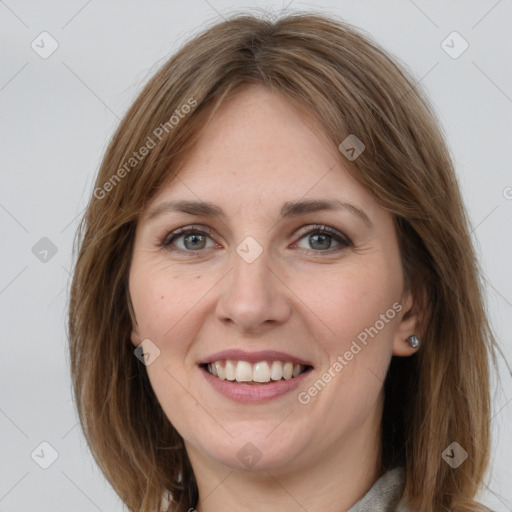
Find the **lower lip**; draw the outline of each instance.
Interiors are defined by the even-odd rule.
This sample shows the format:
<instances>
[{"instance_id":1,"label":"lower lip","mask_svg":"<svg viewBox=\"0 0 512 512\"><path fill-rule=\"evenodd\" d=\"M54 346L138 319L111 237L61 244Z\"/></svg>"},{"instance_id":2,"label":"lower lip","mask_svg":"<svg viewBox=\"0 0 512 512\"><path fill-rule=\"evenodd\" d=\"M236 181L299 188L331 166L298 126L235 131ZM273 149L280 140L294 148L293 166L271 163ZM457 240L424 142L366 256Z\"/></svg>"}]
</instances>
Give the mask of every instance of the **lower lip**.
<instances>
[{"instance_id":1,"label":"lower lip","mask_svg":"<svg viewBox=\"0 0 512 512\"><path fill-rule=\"evenodd\" d=\"M289 393L298 387L310 373L311 368L294 378L272 382L267 384L249 384L239 383L236 381L222 380L217 377L212 375L204 368L200 369L208 383L217 391L231 400L243 403L253 403L269 401Z\"/></svg>"}]
</instances>

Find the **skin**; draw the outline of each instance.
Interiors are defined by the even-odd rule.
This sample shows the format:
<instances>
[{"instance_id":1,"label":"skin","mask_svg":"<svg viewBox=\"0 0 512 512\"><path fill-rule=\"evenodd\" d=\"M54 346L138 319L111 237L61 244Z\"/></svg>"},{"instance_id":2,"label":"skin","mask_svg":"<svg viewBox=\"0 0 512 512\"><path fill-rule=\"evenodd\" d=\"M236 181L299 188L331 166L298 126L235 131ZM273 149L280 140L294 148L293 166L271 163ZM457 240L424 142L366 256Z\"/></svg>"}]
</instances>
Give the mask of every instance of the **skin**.
<instances>
[{"instance_id":1,"label":"skin","mask_svg":"<svg viewBox=\"0 0 512 512\"><path fill-rule=\"evenodd\" d=\"M379 477L380 425L383 401L383 381L392 356L409 356L415 351L404 340L413 333L421 337L419 313L411 295L404 291L398 244L390 213L381 208L367 191L348 174L343 156L328 146L319 127L299 113L286 100L260 86L249 86L233 95L216 114L180 170L179 177L162 187L143 213L137 226L129 284L136 319L131 338L135 347L148 338L161 352L146 369L155 393L167 417L183 437L197 480L200 496L197 511L235 510L346 511L362 497ZM299 389L269 402L242 405L219 394L204 378L197 362L217 351L233 348L252 350L280 350L309 361L314 368ZM297 394L311 387L350 347L364 329L374 325L397 301L403 307L352 359L307 405L298 402ZM279 220L279 212L284 203L304 199L335 199L350 203L365 211L374 227L348 211L321 211ZM166 212L149 220L149 212L164 201L179 200L209 201L224 209L225 219L180 212ZM192 225L212 228L206 238L178 237L167 248L161 244L172 231ZM235 251L247 236L253 237L264 251L250 264ZM318 241L314 224L331 226L351 240L349 247L330 237ZM249 441L257 448L262 458L250 469L236 455Z\"/></svg>"}]
</instances>

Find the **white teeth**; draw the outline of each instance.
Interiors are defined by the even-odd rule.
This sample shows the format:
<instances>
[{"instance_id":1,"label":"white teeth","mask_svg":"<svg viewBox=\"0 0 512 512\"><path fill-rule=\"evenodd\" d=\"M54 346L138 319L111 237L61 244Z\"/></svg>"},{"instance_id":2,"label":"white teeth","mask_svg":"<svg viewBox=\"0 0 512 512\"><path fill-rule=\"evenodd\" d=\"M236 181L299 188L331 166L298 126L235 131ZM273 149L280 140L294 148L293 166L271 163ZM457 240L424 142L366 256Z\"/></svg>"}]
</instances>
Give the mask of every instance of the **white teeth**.
<instances>
[{"instance_id":1,"label":"white teeth","mask_svg":"<svg viewBox=\"0 0 512 512\"><path fill-rule=\"evenodd\" d=\"M225 374L225 370L222 366L221 362L220 361L216 361L214 364L215 370L216 368L217 376L222 380L226 379Z\"/></svg>"},{"instance_id":2,"label":"white teeth","mask_svg":"<svg viewBox=\"0 0 512 512\"><path fill-rule=\"evenodd\" d=\"M252 379L253 381L262 383L271 381L270 370L269 366L266 361L262 361L255 364L252 369Z\"/></svg>"},{"instance_id":3,"label":"white teeth","mask_svg":"<svg viewBox=\"0 0 512 512\"><path fill-rule=\"evenodd\" d=\"M225 377L226 379L231 381L235 380L235 369L236 371L235 365L233 361L227 360L225 366Z\"/></svg>"},{"instance_id":4,"label":"white teeth","mask_svg":"<svg viewBox=\"0 0 512 512\"><path fill-rule=\"evenodd\" d=\"M290 380L288 379L292 378L293 372L293 363L289 362L286 362L283 367L283 376L286 380Z\"/></svg>"},{"instance_id":5,"label":"white teeth","mask_svg":"<svg viewBox=\"0 0 512 512\"><path fill-rule=\"evenodd\" d=\"M283 366L281 362L279 361L274 361L272 362L271 371L271 379L274 380L281 380L283 376Z\"/></svg>"},{"instance_id":6,"label":"white teeth","mask_svg":"<svg viewBox=\"0 0 512 512\"><path fill-rule=\"evenodd\" d=\"M252 367L250 363L245 361L238 361L236 368L235 375L235 379L239 382L247 382L252 380L253 376Z\"/></svg>"},{"instance_id":7,"label":"white teeth","mask_svg":"<svg viewBox=\"0 0 512 512\"><path fill-rule=\"evenodd\" d=\"M206 368L208 372L222 380L226 379L230 381L244 382L267 383L271 381L278 381L282 379L288 380L296 377L301 374L305 367L299 364L294 364L291 362L271 361L262 361L252 364L246 361L240 360L241 361L228 360L224 361L216 361L208 364Z\"/></svg>"}]
</instances>

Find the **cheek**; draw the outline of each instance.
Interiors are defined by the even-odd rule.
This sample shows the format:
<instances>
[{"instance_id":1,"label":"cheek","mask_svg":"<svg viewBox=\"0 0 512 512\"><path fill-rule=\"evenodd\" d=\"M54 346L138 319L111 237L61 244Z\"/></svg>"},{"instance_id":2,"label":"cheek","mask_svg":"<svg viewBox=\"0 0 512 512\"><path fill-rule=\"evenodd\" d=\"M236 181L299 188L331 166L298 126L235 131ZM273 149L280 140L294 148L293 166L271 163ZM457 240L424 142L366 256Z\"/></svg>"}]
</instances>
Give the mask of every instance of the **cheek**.
<instances>
[{"instance_id":1,"label":"cheek","mask_svg":"<svg viewBox=\"0 0 512 512\"><path fill-rule=\"evenodd\" d=\"M178 359L180 355L173 352L174 357L168 352L163 352L162 355L146 368L152 389L168 420L178 432L186 437L188 432L194 429L194 420L201 416L201 411L197 401L191 399L191 395L185 390L190 389L191 385L187 375L183 370L181 365L173 365L173 359Z\"/></svg>"},{"instance_id":2,"label":"cheek","mask_svg":"<svg viewBox=\"0 0 512 512\"><path fill-rule=\"evenodd\" d=\"M140 331L141 336L158 339L163 342L166 334L186 316L203 297L209 280L204 273L183 271L178 273L167 265L160 263L150 264L133 265L130 277L130 292Z\"/></svg>"},{"instance_id":3,"label":"cheek","mask_svg":"<svg viewBox=\"0 0 512 512\"><path fill-rule=\"evenodd\" d=\"M381 314L385 314L400 297L400 284L387 267L379 262L374 264L366 263L343 268L330 272L320 269L318 273L310 273L306 279L301 277L293 280L289 288L296 290L297 295L308 309L313 313L312 318L324 334L323 339L341 348L378 321ZM383 330L388 330L391 322L387 322Z\"/></svg>"},{"instance_id":4,"label":"cheek","mask_svg":"<svg viewBox=\"0 0 512 512\"><path fill-rule=\"evenodd\" d=\"M301 294L306 297L305 303L314 314L309 316L313 326L312 330L325 355L324 363L319 376L322 381L329 380L323 400L319 399L317 404L320 408L328 405L354 418L361 419L373 405L379 396L391 357L394 334L397 323L401 283L385 261L371 262L366 260L365 264L342 268L328 277L319 273L310 280L310 288L303 287ZM316 393L316 389L304 390L312 396ZM311 293L311 281L315 283L315 293ZM309 296L305 293L309 289Z\"/></svg>"},{"instance_id":5,"label":"cheek","mask_svg":"<svg viewBox=\"0 0 512 512\"><path fill-rule=\"evenodd\" d=\"M140 339L150 339L159 349L159 354L146 369L152 388L168 419L178 431L187 431L190 427L186 418L194 417L194 402L184 390L190 388L190 376L184 364L190 343L190 334L186 333L188 315L204 293L202 278L194 274L183 272L179 274L171 270L167 264L155 261L143 261L134 259L129 281L131 297L137 320Z\"/></svg>"}]
</instances>

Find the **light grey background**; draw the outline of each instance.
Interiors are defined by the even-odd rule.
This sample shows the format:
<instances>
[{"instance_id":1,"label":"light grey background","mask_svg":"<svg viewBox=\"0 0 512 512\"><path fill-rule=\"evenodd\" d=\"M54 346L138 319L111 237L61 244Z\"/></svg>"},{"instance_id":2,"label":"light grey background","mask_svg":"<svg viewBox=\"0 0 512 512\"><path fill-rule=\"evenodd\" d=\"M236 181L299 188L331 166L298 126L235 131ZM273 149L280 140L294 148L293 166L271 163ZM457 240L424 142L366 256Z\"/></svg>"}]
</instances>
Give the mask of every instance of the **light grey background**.
<instances>
[{"instance_id":1,"label":"light grey background","mask_svg":"<svg viewBox=\"0 0 512 512\"><path fill-rule=\"evenodd\" d=\"M1 150L0 224L1 228L0 299L2 354L0 361L0 512L39 511L122 511L123 506L94 463L78 426L71 393L65 323L73 236L106 145L123 114L150 75L180 45L207 22L242 9L260 7L279 12L288 2L218 0L156 1L32 1L0 0L1 54L0 74ZM493 389L493 449L488 491L482 494L482 500L497 512L512 510L512 439L512 386L509 368L512 357L512 277L509 267L511 259L512 176L510 162L512 111L512 41L512 0L450 1L399 0L385 1L346 0L337 2L290 2L288 9L310 9L334 13L366 31L406 65L426 89L439 114L451 148L473 228L472 233L486 277L489 313L504 354ZM467 50L455 60L440 45L455 30L470 44ZM58 49L45 60L31 48L32 41L49 51L51 39L40 40L45 30L58 42ZM58 253L44 253L45 245L33 248L43 236L51 240ZM45 470L34 461L51 463L51 450L41 442L46 441L58 452L58 459ZM460 40L453 43L448 44L460 49Z\"/></svg>"}]
</instances>

